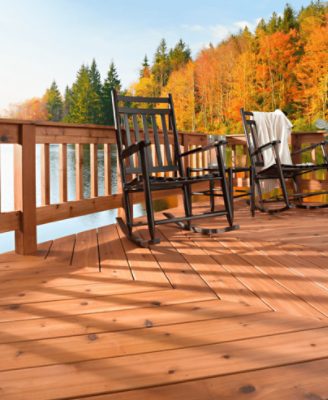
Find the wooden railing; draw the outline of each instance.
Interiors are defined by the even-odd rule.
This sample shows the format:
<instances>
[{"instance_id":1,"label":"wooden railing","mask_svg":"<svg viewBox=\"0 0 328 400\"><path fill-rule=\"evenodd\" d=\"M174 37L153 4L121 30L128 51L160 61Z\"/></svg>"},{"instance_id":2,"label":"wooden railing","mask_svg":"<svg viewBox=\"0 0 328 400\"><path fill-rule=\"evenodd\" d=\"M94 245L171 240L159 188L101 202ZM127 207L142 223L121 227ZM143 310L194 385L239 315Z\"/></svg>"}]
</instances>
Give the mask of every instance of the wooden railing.
<instances>
[{"instance_id":1,"label":"wooden railing","mask_svg":"<svg viewBox=\"0 0 328 400\"><path fill-rule=\"evenodd\" d=\"M1 191L12 190L0 184L0 233L11 231L15 231L15 251L20 254L30 254L36 251L37 245L36 231L38 226L47 223L121 207L122 198L119 174L112 170L112 163L111 152L115 143L115 130L111 127L92 125L81 125L45 122L34 122L2 119L0 123L0 146L14 145L14 166L6 165L5 169L13 168L14 183L13 187L14 211L1 210ZM227 152L227 165L247 165L247 151L243 135L232 135L227 137L229 145ZM58 201L54 205L51 201L51 188L50 147L52 143L58 145L59 158L56 166L59 175L58 186ZM75 197L72 201L68 199L68 145L74 145L75 163ZM320 142L324 136L320 131L309 133L293 133L292 138L292 146L295 150L305 144ZM202 133L180 133L181 144L186 150L207 144L207 136ZM85 199L83 169L85 165L85 157L86 145L89 146L90 158L90 195ZM36 194L36 146L40 146L40 176L41 204L37 205ZM200 167L208 165L205 153L190 156L187 162L190 166ZM310 180L304 181L306 187L327 187L327 175L317 180L313 175ZM103 192L99 194L98 182L99 152L103 152ZM235 186L244 186L248 184L248 177L243 174L238 174L235 178ZM134 195L133 201L137 203L143 201L143 193ZM156 192L155 198L161 198L174 193ZM116 181L113 186L113 175ZM6 175L6 170L1 172Z\"/></svg>"}]
</instances>

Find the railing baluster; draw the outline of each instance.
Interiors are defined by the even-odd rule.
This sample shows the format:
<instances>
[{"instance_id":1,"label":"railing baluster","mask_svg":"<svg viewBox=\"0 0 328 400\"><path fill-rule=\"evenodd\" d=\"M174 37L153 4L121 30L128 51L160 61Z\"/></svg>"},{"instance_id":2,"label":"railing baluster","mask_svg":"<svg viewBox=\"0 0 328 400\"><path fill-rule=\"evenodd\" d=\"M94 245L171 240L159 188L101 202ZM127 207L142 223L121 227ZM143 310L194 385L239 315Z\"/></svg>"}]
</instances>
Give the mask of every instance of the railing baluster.
<instances>
[{"instance_id":1,"label":"railing baluster","mask_svg":"<svg viewBox=\"0 0 328 400\"><path fill-rule=\"evenodd\" d=\"M67 184L67 144L60 144L59 147L59 201L62 203L66 202L68 198L67 191L68 191Z\"/></svg>"},{"instance_id":2,"label":"railing baluster","mask_svg":"<svg viewBox=\"0 0 328 400\"><path fill-rule=\"evenodd\" d=\"M115 193L122 193L122 187L121 176L120 172L119 161L118 157L115 158L117 158L116 162L117 174L117 192Z\"/></svg>"},{"instance_id":3,"label":"railing baluster","mask_svg":"<svg viewBox=\"0 0 328 400\"><path fill-rule=\"evenodd\" d=\"M76 183L76 200L80 200L84 198L83 189L83 145L81 144L76 144L75 147L75 163Z\"/></svg>"},{"instance_id":4,"label":"railing baluster","mask_svg":"<svg viewBox=\"0 0 328 400\"><path fill-rule=\"evenodd\" d=\"M48 144L42 144L41 147L41 204L44 205L49 205L50 203L50 145Z\"/></svg>"},{"instance_id":5,"label":"railing baluster","mask_svg":"<svg viewBox=\"0 0 328 400\"><path fill-rule=\"evenodd\" d=\"M112 184L111 163L111 145L109 144L104 144L104 195L107 196L112 194L112 190L111 188Z\"/></svg>"},{"instance_id":6,"label":"railing baluster","mask_svg":"<svg viewBox=\"0 0 328 400\"><path fill-rule=\"evenodd\" d=\"M90 189L91 197L97 197L98 195L98 145L96 144L90 144Z\"/></svg>"}]
</instances>

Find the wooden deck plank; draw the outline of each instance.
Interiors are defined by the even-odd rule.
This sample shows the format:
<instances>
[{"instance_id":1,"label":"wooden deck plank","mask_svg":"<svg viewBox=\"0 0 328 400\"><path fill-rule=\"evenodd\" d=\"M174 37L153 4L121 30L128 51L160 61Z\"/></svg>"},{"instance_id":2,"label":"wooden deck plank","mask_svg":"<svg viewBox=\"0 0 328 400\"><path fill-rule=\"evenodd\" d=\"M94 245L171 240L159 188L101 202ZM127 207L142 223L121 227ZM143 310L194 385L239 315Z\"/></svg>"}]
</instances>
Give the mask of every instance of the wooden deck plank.
<instances>
[{"instance_id":1,"label":"wooden deck plank","mask_svg":"<svg viewBox=\"0 0 328 400\"><path fill-rule=\"evenodd\" d=\"M91 230L76 234L76 241L73 254L72 261L72 267L79 268L83 268L90 271L95 271L99 269L99 257L98 253L97 232L96 230Z\"/></svg>"},{"instance_id":2,"label":"wooden deck plank","mask_svg":"<svg viewBox=\"0 0 328 400\"><path fill-rule=\"evenodd\" d=\"M315 320L305 321L299 318L286 317L278 313L268 312L266 316L262 313L224 319L200 321L140 329L110 333L106 332L83 335L6 344L0 344L0 350L2 361L0 367L0 371L65 363L69 359L70 363L114 357L192 347L237 340L259 337L327 326L328 321L322 322Z\"/></svg>"},{"instance_id":3,"label":"wooden deck plank","mask_svg":"<svg viewBox=\"0 0 328 400\"><path fill-rule=\"evenodd\" d=\"M60 318L43 318L10 322L2 322L0 325L0 343L10 343L21 341L42 339L103 332L113 332L148 327L153 327L171 324L224 318L259 313L268 311L264 308L246 306L242 307L238 304L230 302L220 301L215 299L196 302L190 302L168 305L159 307L135 308L132 313L130 309L68 316L60 316Z\"/></svg>"},{"instance_id":4,"label":"wooden deck plank","mask_svg":"<svg viewBox=\"0 0 328 400\"><path fill-rule=\"evenodd\" d=\"M220 399L229 400L233 400L246 398L252 400L266 399L275 400L319 400L328 398L328 386L326 380L326 372L328 369L328 359L313 361L274 368L249 372L182 383L131 391L115 394L108 394L90 397L86 397L85 400L135 400L160 399L181 400L182 398L190 400L215 400Z\"/></svg>"},{"instance_id":5,"label":"wooden deck plank","mask_svg":"<svg viewBox=\"0 0 328 400\"><path fill-rule=\"evenodd\" d=\"M74 248L76 240L76 235L71 235L65 237L54 240L47 256L47 262L50 264L54 262L64 265L69 266L71 263L73 256Z\"/></svg>"},{"instance_id":6,"label":"wooden deck plank","mask_svg":"<svg viewBox=\"0 0 328 400\"><path fill-rule=\"evenodd\" d=\"M283 250L289 254L291 254L300 259L307 265L313 269L314 265L322 269L325 274L328 270L328 255L316 249L313 249L293 243L284 244L280 245Z\"/></svg>"},{"instance_id":7,"label":"wooden deck plank","mask_svg":"<svg viewBox=\"0 0 328 400\"><path fill-rule=\"evenodd\" d=\"M0 306L0 322L25 320L49 317L59 317L67 315L76 315L115 310L134 309L134 308L151 306L158 307L162 305L212 299L216 297L212 292L193 292L178 290L160 290L156 292L147 292L89 298L82 297L74 299L25 304L15 304Z\"/></svg>"},{"instance_id":8,"label":"wooden deck plank","mask_svg":"<svg viewBox=\"0 0 328 400\"><path fill-rule=\"evenodd\" d=\"M243 304L254 305L269 308L265 303L244 285L229 272L224 269L217 261L212 258L208 252L205 252L204 248L208 243L209 239L202 237L202 241L200 244L196 239L194 242L192 235L188 237L183 236L179 238L172 236L172 229L166 227L164 231L171 239L171 243L183 256L193 268L222 300L237 302Z\"/></svg>"},{"instance_id":9,"label":"wooden deck plank","mask_svg":"<svg viewBox=\"0 0 328 400\"><path fill-rule=\"evenodd\" d=\"M81 298L93 298L97 297L121 294L162 290L168 287L166 284L151 285L149 282L121 281L111 282L113 281L101 282L99 279L99 282L86 283L86 284L58 286L55 287L51 286L46 287L24 288L19 289L12 287L8 290L0 289L0 305L24 304L37 303L70 299Z\"/></svg>"},{"instance_id":10,"label":"wooden deck plank","mask_svg":"<svg viewBox=\"0 0 328 400\"><path fill-rule=\"evenodd\" d=\"M253 241L250 243L244 244L252 253L256 252L257 262L257 267L264 273L270 276L297 296L315 308L327 317L328 315L328 291L326 287L319 286L310 279L297 273L297 268L302 270L305 264L299 261L292 256L276 249L266 250L267 246L261 242L262 243ZM281 252L283 254L277 254Z\"/></svg>"},{"instance_id":11,"label":"wooden deck plank","mask_svg":"<svg viewBox=\"0 0 328 400\"><path fill-rule=\"evenodd\" d=\"M98 229L99 253L101 269L102 273L103 272L108 270L112 277L127 280L133 280L132 274L123 249L115 224L110 226L104 227Z\"/></svg>"},{"instance_id":12,"label":"wooden deck plank","mask_svg":"<svg viewBox=\"0 0 328 400\"><path fill-rule=\"evenodd\" d=\"M165 282L170 287L171 287L170 283L163 272L160 266L148 248L140 248L135 245L125 237L119 227L118 232L127 258L135 280L150 281L156 283L161 283Z\"/></svg>"},{"instance_id":13,"label":"wooden deck plank","mask_svg":"<svg viewBox=\"0 0 328 400\"><path fill-rule=\"evenodd\" d=\"M213 257L220 262L254 292L266 303L275 310L289 312L296 315L320 318L324 318L324 315L318 311L313 307L292 293L283 286L257 268L258 262L256 254L250 254L241 247L233 247L231 241L227 242L215 240L215 251L217 255Z\"/></svg>"},{"instance_id":14,"label":"wooden deck plank","mask_svg":"<svg viewBox=\"0 0 328 400\"><path fill-rule=\"evenodd\" d=\"M19 270L21 274L21 272L26 269L29 265L33 265L44 262L44 259L48 253L48 252L52 245L52 241L48 241L38 245L38 250L36 254L32 255L25 255L25 256L17 254L13 252L6 253L0 254L0 275L4 272L9 272Z\"/></svg>"},{"instance_id":15,"label":"wooden deck plank","mask_svg":"<svg viewBox=\"0 0 328 400\"><path fill-rule=\"evenodd\" d=\"M210 288L200 276L195 271L181 254L173 247L171 243L166 240L165 233L165 227L158 231L158 235L161 239L161 243L155 246L151 246L151 252L161 266L167 277L174 288L187 290L206 291L210 290ZM164 232L164 235L161 233Z\"/></svg>"},{"instance_id":16,"label":"wooden deck plank","mask_svg":"<svg viewBox=\"0 0 328 400\"><path fill-rule=\"evenodd\" d=\"M7 399L21 399L22 391L27 398L49 399L114 392L180 382L197 379L280 366L328 357L328 343L327 338L328 328L322 328L292 333L282 334L189 348L159 352L149 353L68 364L39 367L0 372L0 378L3 396Z\"/></svg>"}]
</instances>

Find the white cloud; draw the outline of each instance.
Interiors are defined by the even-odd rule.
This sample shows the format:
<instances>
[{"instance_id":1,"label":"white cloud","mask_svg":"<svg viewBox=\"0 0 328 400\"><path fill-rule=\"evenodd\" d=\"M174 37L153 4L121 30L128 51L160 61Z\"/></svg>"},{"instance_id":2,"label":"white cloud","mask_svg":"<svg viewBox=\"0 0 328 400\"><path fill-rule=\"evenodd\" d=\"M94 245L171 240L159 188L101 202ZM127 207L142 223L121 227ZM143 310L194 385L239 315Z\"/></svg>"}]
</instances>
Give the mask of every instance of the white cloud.
<instances>
[{"instance_id":1,"label":"white cloud","mask_svg":"<svg viewBox=\"0 0 328 400\"><path fill-rule=\"evenodd\" d=\"M233 24L235 28L236 27L242 29L243 29L247 26L250 31L254 31L259 22L260 22L261 18L258 18L252 22L248 21L238 21Z\"/></svg>"},{"instance_id":2,"label":"white cloud","mask_svg":"<svg viewBox=\"0 0 328 400\"><path fill-rule=\"evenodd\" d=\"M216 26L211 26L209 29L211 33L212 38L215 40L220 41L227 38L231 32L231 28L230 30L229 27L222 25L214 25Z\"/></svg>"}]
</instances>

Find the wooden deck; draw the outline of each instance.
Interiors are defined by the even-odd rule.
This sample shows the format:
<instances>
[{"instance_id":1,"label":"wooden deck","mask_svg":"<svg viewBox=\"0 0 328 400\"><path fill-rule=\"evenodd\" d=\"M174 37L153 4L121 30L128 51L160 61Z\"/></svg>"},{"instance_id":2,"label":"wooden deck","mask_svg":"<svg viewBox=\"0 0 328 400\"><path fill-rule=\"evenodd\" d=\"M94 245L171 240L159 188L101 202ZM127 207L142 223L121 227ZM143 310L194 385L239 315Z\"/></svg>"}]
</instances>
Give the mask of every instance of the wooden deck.
<instances>
[{"instance_id":1,"label":"wooden deck","mask_svg":"<svg viewBox=\"0 0 328 400\"><path fill-rule=\"evenodd\" d=\"M167 226L159 228L162 242L149 250L137 248L123 237L115 225L41 244L36 256L0 255L1 292L0 335L0 399L63 399L84 398L98 400L125 400L168 399L172 400L257 399L299 399L316 400L328 398L328 210L294 210L275 216L259 214L252 220L246 207L236 211L236 222L241 225L241 230L218 236L206 237Z\"/></svg>"}]
</instances>

